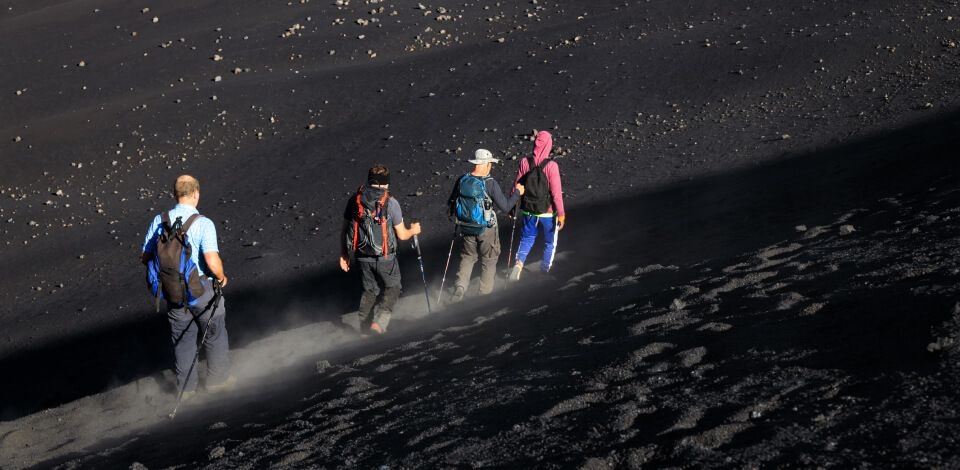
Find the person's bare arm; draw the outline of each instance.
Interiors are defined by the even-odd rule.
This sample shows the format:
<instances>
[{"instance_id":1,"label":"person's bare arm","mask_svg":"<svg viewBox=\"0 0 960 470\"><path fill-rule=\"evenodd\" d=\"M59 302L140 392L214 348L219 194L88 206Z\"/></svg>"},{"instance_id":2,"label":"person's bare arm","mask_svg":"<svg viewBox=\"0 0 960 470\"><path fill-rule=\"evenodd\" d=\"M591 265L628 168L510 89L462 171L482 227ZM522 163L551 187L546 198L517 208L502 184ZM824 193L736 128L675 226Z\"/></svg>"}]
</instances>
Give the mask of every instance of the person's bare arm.
<instances>
[{"instance_id":1,"label":"person's bare arm","mask_svg":"<svg viewBox=\"0 0 960 470\"><path fill-rule=\"evenodd\" d=\"M344 272L349 272L350 268L350 263L349 254L346 248L342 246L341 250L341 254L339 259L339 263L341 268ZM346 220L344 220L341 231L340 240L345 240L346 235L348 230L348 226L349 222Z\"/></svg>"},{"instance_id":2,"label":"person's bare arm","mask_svg":"<svg viewBox=\"0 0 960 470\"><path fill-rule=\"evenodd\" d=\"M226 287L228 280L224 273L222 261L218 252L214 251L210 251L203 253L207 268L216 279L220 281L221 287Z\"/></svg>"},{"instance_id":3,"label":"person's bare arm","mask_svg":"<svg viewBox=\"0 0 960 470\"><path fill-rule=\"evenodd\" d=\"M404 223L402 222L394 226L397 236L398 240L408 240L414 236L421 233L421 227L419 222L415 222L411 224L409 229L406 228Z\"/></svg>"}]
</instances>

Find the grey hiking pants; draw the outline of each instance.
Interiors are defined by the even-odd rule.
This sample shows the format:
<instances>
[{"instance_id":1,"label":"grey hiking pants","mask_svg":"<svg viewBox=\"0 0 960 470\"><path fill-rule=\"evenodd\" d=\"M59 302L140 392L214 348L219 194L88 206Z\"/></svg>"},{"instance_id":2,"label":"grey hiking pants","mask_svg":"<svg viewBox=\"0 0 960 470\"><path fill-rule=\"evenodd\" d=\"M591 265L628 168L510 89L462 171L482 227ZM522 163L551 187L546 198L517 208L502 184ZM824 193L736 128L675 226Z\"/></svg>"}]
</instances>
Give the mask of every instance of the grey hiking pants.
<instances>
[{"instance_id":1,"label":"grey hiking pants","mask_svg":"<svg viewBox=\"0 0 960 470\"><path fill-rule=\"evenodd\" d=\"M479 235L464 235L460 256L460 262L456 280L456 288L462 288L465 292L469 285L470 279L475 263L480 259L481 269L479 293L483 295L491 293L494 287L496 271L496 266L501 249L498 230L498 226L495 226L487 229Z\"/></svg>"},{"instance_id":2,"label":"grey hiking pants","mask_svg":"<svg viewBox=\"0 0 960 470\"><path fill-rule=\"evenodd\" d=\"M204 329L211 315L214 315L206 331L206 338L203 346L207 361L208 374L206 380L206 384L219 384L228 378L230 366L228 337L225 325L225 299L221 296L215 313L213 303L215 297L213 287L208 279L203 282L205 290L195 306L168 304L168 317L175 356L175 370L177 377L177 390L193 391L197 388L199 364L191 368L198 349L198 342L204 335Z\"/></svg>"}]
</instances>

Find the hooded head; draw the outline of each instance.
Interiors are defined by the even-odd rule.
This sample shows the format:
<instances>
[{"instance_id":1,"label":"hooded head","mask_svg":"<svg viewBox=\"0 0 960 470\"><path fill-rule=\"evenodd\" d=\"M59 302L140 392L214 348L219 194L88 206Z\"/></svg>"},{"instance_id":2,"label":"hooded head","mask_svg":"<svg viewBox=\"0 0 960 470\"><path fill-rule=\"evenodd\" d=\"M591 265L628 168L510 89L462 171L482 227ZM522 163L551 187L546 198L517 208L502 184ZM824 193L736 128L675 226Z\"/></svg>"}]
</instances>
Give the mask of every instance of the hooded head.
<instances>
[{"instance_id":1,"label":"hooded head","mask_svg":"<svg viewBox=\"0 0 960 470\"><path fill-rule=\"evenodd\" d=\"M534 158L534 163L539 165L542 161L548 157L552 148L552 135L546 131L538 131L535 139L533 156Z\"/></svg>"}]
</instances>

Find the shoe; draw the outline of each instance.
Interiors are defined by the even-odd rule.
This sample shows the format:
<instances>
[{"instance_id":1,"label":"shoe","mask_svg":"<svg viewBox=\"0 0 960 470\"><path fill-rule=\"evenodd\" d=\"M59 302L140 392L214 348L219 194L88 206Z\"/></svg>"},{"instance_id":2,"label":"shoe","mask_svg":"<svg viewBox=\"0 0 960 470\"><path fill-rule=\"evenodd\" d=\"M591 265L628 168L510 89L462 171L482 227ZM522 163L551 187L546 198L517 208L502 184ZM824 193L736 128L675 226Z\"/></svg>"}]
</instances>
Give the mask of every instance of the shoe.
<instances>
[{"instance_id":1,"label":"shoe","mask_svg":"<svg viewBox=\"0 0 960 470\"><path fill-rule=\"evenodd\" d=\"M370 326L370 331L378 335L383 334L383 330L381 329L380 325L375 322L372 322Z\"/></svg>"},{"instance_id":2,"label":"shoe","mask_svg":"<svg viewBox=\"0 0 960 470\"><path fill-rule=\"evenodd\" d=\"M237 381L237 377L235 375L231 375L226 379L218 384L208 385L206 386L206 390L210 392L216 392L225 391L231 389L236 385Z\"/></svg>"},{"instance_id":3,"label":"shoe","mask_svg":"<svg viewBox=\"0 0 960 470\"><path fill-rule=\"evenodd\" d=\"M461 286L457 286L454 292L451 296L451 301L452 303L456 303L462 301L465 293L465 289Z\"/></svg>"},{"instance_id":4,"label":"shoe","mask_svg":"<svg viewBox=\"0 0 960 470\"><path fill-rule=\"evenodd\" d=\"M521 264L517 263L513 268L510 273L509 276L509 280L514 281L518 281L520 278L521 273L523 268Z\"/></svg>"}]
</instances>

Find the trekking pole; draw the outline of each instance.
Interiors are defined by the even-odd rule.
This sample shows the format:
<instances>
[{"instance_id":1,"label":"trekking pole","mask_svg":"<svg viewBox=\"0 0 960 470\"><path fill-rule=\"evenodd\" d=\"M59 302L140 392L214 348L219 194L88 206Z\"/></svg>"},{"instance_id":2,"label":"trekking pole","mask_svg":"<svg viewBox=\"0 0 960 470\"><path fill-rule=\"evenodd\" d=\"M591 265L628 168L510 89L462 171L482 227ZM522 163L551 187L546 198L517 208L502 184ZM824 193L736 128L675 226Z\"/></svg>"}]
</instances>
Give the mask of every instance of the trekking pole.
<instances>
[{"instance_id":1,"label":"trekking pole","mask_svg":"<svg viewBox=\"0 0 960 470\"><path fill-rule=\"evenodd\" d=\"M413 246L416 250L419 264L423 281L428 311L428 313L432 313L427 284L422 257L422 255L417 235L413 235Z\"/></svg>"},{"instance_id":2,"label":"trekking pole","mask_svg":"<svg viewBox=\"0 0 960 470\"><path fill-rule=\"evenodd\" d=\"M168 415L169 419L174 419L181 403L184 391L189 378L197 364L200 353L205 344L210 323L215 315L221 299L222 293L219 280L214 280L214 286L215 296L213 304L213 309L210 316L205 324L201 342L186 376L187 378L181 386L178 396L176 405L172 412ZM198 316L203 316L204 311Z\"/></svg>"},{"instance_id":3,"label":"trekking pole","mask_svg":"<svg viewBox=\"0 0 960 470\"><path fill-rule=\"evenodd\" d=\"M441 303L441 298L443 291L443 287L445 279L449 266L452 254L454 243L458 233L459 226L455 226L455 230L453 238L452 238L444 271L441 282L440 289L437 302L439 306Z\"/></svg>"},{"instance_id":4,"label":"trekking pole","mask_svg":"<svg viewBox=\"0 0 960 470\"><path fill-rule=\"evenodd\" d=\"M507 259L507 268L508 272L505 278L505 288L508 286L511 266L512 263L511 260L513 249L514 237L517 221L520 211L520 201L519 198L513 212L513 218L510 236L510 240Z\"/></svg>"}]
</instances>

